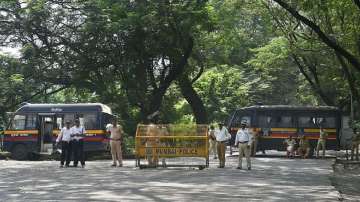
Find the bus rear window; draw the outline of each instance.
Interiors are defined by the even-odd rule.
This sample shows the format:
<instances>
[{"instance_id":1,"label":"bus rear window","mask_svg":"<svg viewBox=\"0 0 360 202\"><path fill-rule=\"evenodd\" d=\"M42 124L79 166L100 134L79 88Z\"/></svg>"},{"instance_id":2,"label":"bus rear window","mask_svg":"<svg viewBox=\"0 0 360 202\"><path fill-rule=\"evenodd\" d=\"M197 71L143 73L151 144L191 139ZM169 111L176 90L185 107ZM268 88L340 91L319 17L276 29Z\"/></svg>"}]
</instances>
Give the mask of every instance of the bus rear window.
<instances>
[{"instance_id":1,"label":"bus rear window","mask_svg":"<svg viewBox=\"0 0 360 202\"><path fill-rule=\"evenodd\" d=\"M25 123L26 118L25 115L15 115L13 121L12 119L11 129L14 130L23 130L25 129L25 125L26 121Z\"/></svg>"},{"instance_id":2,"label":"bus rear window","mask_svg":"<svg viewBox=\"0 0 360 202\"><path fill-rule=\"evenodd\" d=\"M88 113L84 114L79 114L79 117L80 123L83 127L84 126L85 129L97 129L98 126L97 121L97 115L92 113Z\"/></svg>"}]
</instances>

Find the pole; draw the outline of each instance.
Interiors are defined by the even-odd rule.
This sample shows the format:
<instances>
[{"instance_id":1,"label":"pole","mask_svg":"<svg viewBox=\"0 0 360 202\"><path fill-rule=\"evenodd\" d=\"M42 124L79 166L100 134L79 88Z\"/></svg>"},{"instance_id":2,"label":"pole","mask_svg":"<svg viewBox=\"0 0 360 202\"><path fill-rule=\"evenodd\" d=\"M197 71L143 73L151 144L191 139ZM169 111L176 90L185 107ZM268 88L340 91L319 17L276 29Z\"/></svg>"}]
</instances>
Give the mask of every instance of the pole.
<instances>
[{"instance_id":1,"label":"pole","mask_svg":"<svg viewBox=\"0 0 360 202\"><path fill-rule=\"evenodd\" d=\"M353 100L353 96L351 90L350 92L350 115L351 121L354 121L354 115Z\"/></svg>"}]
</instances>

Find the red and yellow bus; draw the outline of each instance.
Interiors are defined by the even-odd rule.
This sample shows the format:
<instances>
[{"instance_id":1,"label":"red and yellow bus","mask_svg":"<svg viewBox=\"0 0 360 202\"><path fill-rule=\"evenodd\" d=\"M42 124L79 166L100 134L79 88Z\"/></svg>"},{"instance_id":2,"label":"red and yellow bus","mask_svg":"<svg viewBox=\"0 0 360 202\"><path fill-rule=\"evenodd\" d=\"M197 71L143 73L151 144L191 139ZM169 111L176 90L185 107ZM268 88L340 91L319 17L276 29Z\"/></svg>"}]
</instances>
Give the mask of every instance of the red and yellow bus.
<instances>
[{"instance_id":1,"label":"red and yellow bus","mask_svg":"<svg viewBox=\"0 0 360 202\"><path fill-rule=\"evenodd\" d=\"M15 159L22 160L37 156L40 154L49 154L53 152L55 148L54 147L57 136L67 120L74 124L74 119L79 119L82 126L84 126L86 133L84 148L85 152L102 151L107 148L107 141L105 129L106 124L114 117L109 107L103 104L97 103L88 103L86 104L25 104L22 106L11 115L10 123L4 132L3 141L3 150L11 152L12 157Z\"/></svg>"},{"instance_id":2,"label":"red and yellow bus","mask_svg":"<svg viewBox=\"0 0 360 202\"><path fill-rule=\"evenodd\" d=\"M267 150L285 150L284 140L290 136L296 138L301 135L305 135L309 140L312 148L316 148L316 144L319 137L320 127L322 127L328 134L326 149L331 150L335 150L339 149L341 136L342 122L342 118L341 113L338 108L334 107L326 106L313 107L307 106L271 105L259 105L257 106L253 106L241 108L232 113L228 120L227 126L230 130L232 135L232 140L230 144L232 145L234 141L236 132L239 128L242 121L246 121L251 129L260 136L257 148L258 151Z\"/></svg>"}]
</instances>

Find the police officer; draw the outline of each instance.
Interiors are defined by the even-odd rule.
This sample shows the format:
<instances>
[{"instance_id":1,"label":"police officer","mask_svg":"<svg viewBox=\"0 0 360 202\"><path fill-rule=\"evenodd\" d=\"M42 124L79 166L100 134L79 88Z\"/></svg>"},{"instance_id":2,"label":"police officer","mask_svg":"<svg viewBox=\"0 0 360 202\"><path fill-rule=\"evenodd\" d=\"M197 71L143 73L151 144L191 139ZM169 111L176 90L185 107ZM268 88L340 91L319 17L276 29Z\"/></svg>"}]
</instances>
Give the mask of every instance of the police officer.
<instances>
[{"instance_id":1,"label":"police officer","mask_svg":"<svg viewBox=\"0 0 360 202\"><path fill-rule=\"evenodd\" d=\"M323 150L322 155L322 157L325 157L326 144L326 140L328 135L321 126L320 129L320 134L316 149L316 155L317 159L319 156L319 152L320 148Z\"/></svg>"},{"instance_id":2,"label":"police officer","mask_svg":"<svg viewBox=\"0 0 360 202\"><path fill-rule=\"evenodd\" d=\"M217 143L217 150L219 161L219 168L224 168L225 166L225 159L226 145L227 141L231 138L231 136L228 131L224 124L220 123L218 125L218 130L217 128L215 132L215 136Z\"/></svg>"},{"instance_id":3,"label":"police officer","mask_svg":"<svg viewBox=\"0 0 360 202\"><path fill-rule=\"evenodd\" d=\"M65 127L62 128L59 135L56 140L56 144L59 144L57 143L61 142L61 151L62 149L60 160L60 167L63 167L64 165L65 160L66 158L66 162L65 167L69 167L71 156L71 147L70 143L71 139L71 125L70 121L68 121L65 123Z\"/></svg>"},{"instance_id":4,"label":"police officer","mask_svg":"<svg viewBox=\"0 0 360 202\"><path fill-rule=\"evenodd\" d=\"M242 169L242 160L244 153L247 161L247 169L250 170L251 170L250 148L252 141L252 135L249 130L248 130L246 121L242 121L241 123L241 127L237 132L235 140L235 146L239 148L239 158L238 165L237 169Z\"/></svg>"},{"instance_id":5,"label":"police officer","mask_svg":"<svg viewBox=\"0 0 360 202\"><path fill-rule=\"evenodd\" d=\"M116 163L118 162L118 166L121 167L123 166L122 157L122 153L121 144L123 132L122 126L117 123L117 119L113 119L112 124L109 124L107 127L107 131L110 132L110 141L111 153L113 162L111 166L114 167L116 167Z\"/></svg>"},{"instance_id":6,"label":"police officer","mask_svg":"<svg viewBox=\"0 0 360 202\"><path fill-rule=\"evenodd\" d=\"M84 151L84 139L86 132L84 128L85 127L80 126L80 122L77 118L75 121L75 125L71 128L71 133L72 139L71 144L74 156L74 167L77 167L78 165L78 161L82 162L81 163L82 168L86 167L85 166Z\"/></svg>"},{"instance_id":7,"label":"police officer","mask_svg":"<svg viewBox=\"0 0 360 202\"><path fill-rule=\"evenodd\" d=\"M217 153L216 142L217 144L215 134L215 129L213 125L211 125L209 131L209 153L212 153L214 155L214 159L217 159Z\"/></svg>"}]
</instances>

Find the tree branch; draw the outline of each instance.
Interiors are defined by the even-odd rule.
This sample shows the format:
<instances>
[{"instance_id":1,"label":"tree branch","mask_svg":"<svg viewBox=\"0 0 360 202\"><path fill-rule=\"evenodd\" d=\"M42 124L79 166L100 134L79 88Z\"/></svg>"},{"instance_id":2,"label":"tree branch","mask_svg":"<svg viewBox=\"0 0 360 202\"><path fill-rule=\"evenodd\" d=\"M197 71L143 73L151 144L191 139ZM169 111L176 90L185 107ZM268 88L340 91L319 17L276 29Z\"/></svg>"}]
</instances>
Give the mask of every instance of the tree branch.
<instances>
[{"instance_id":1,"label":"tree branch","mask_svg":"<svg viewBox=\"0 0 360 202\"><path fill-rule=\"evenodd\" d=\"M276 2L282 7L286 10L294 17L298 20L302 22L312 29L318 36L322 42L323 42L331 48L336 52L348 60L351 65L360 72L360 63L358 59L353 55L338 44L335 40L336 39L330 39L321 29L321 28L312 21L302 15L288 4L282 0L273 0Z\"/></svg>"}]
</instances>

